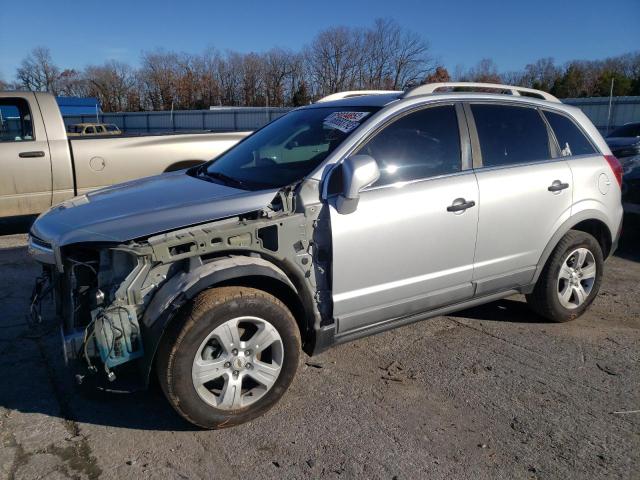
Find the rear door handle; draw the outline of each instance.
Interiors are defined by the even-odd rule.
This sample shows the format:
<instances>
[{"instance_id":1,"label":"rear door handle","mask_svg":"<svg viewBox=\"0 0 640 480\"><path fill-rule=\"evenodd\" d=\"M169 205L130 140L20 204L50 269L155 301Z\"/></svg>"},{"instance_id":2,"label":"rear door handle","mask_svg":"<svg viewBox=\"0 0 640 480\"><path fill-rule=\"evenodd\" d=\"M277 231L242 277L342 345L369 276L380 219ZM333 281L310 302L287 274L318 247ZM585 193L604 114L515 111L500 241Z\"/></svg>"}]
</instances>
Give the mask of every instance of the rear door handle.
<instances>
[{"instance_id":1,"label":"rear door handle","mask_svg":"<svg viewBox=\"0 0 640 480\"><path fill-rule=\"evenodd\" d=\"M456 212L463 211L474 206L475 206L475 201L467 201L463 198L459 198L459 199L454 200L453 204L447 207L447 211L450 212Z\"/></svg>"},{"instance_id":2,"label":"rear door handle","mask_svg":"<svg viewBox=\"0 0 640 480\"><path fill-rule=\"evenodd\" d=\"M20 152L19 155L20 158L33 158L42 157L46 156L44 151L28 151L26 152Z\"/></svg>"},{"instance_id":3,"label":"rear door handle","mask_svg":"<svg viewBox=\"0 0 640 480\"><path fill-rule=\"evenodd\" d=\"M564 183L559 180L555 180L548 188L548 190L552 192L556 192L569 188L569 184L568 183Z\"/></svg>"}]
</instances>

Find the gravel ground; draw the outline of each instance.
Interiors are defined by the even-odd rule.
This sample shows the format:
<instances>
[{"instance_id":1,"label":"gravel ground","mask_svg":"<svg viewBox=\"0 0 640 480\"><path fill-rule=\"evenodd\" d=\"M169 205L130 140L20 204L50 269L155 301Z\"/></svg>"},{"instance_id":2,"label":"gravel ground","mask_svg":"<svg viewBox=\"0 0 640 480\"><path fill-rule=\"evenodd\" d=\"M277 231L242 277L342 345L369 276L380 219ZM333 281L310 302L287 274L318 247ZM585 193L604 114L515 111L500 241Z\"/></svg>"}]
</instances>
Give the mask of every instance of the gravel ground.
<instances>
[{"instance_id":1,"label":"gravel ground","mask_svg":"<svg viewBox=\"0 0 640 480\"><path fill-rule=\"evenodd\" d=\"M519 295L451 316L426 321L337 347L315 358L304 358L292 387L280 403L265 416L249 424L217 432L194 430L173 412L158 389L130 395L80 393L63 369L58 334L29 331L25 323L29 294L38 269L26 256L25 235L0 236L0 478L246 478L476 478L640 478L640 221L626 222L624 239L618 254L608 261L601 293L588 313L570 324L549 324L530 312Z\"/></svg>"}]
</instances>

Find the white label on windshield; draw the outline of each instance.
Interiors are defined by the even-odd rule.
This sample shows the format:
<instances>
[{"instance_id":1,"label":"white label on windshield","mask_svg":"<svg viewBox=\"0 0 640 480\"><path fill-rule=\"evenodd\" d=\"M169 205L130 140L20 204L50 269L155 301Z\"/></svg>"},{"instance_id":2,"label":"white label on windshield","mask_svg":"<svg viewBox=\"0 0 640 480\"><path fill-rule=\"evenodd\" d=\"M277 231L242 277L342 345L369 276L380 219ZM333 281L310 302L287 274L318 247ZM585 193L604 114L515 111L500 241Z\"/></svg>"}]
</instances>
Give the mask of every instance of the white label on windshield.
<instances>
[{"instance_id":1,"label":"white label on windshield","mask_svg":"<svg viewBox=\"0 0 640 480\"><path fill-rule=\"evenodd\" d=\"M323 124L325 127L330 128L337 129L345 133L347 133L359 126L361 120L367 116L371 112L333 112L323 120Z\"/></svg>"}]
</instances>

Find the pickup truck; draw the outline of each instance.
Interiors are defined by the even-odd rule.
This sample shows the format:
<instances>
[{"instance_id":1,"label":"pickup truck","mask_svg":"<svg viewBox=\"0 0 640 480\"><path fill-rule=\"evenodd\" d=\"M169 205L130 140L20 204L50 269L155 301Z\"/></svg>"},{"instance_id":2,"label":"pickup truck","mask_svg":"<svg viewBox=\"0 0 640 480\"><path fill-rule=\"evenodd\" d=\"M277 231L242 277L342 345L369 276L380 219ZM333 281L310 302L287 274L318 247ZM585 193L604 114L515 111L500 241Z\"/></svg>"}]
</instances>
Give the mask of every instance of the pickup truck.
<instances>
[{"instance_id":1,"label":"pickup truck","mask_svg":"<svg viewBox=\"0 0 640 480\"><path fill-rule=\"evenodd\" d=\"M51 94L38 92L0 92L0 218L28 216L38 214L63 201L95 189L138 178L186 168L214 158L228 149L251 132L213 133L209 132L177 134L133 136L77 137L69 138L57 103Z\"/></svg>"}]
</instances>

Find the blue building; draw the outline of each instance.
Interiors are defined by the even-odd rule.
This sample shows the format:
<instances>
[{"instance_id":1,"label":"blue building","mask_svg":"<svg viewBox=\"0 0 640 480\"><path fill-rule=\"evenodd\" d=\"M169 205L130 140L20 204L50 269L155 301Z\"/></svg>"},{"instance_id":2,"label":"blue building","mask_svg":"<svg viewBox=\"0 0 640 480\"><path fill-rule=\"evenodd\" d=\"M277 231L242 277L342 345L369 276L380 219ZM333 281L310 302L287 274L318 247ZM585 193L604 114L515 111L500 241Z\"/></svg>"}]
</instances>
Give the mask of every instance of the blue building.
<instances>
[{"instance_id":1,"label":"blue building","mask_svg":"<svg viewBox=\"0 0 640 480\"><path fill-rule=\"evenodd\" d=\"M94 97L55 97L59 106L62 115L95 115L102 112L100 104L98 99Z\"/></svg>"}]
</instances>

